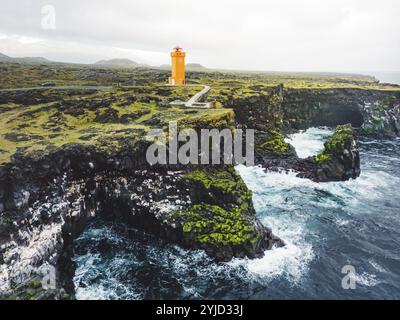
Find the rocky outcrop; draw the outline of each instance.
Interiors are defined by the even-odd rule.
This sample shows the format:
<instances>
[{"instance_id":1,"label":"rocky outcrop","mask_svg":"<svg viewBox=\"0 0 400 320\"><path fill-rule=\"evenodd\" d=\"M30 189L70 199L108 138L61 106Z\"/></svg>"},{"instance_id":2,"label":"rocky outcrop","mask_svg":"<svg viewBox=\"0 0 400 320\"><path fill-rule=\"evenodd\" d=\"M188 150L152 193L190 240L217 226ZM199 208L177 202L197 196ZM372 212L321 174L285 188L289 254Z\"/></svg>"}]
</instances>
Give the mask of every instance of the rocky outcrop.
<instances>
[{"instance_id":1,"label":"rocky outcrop","mask_svg":"<svg viewBox=\"0 0 400 320\"><path fill-rule=\"evenodd\" d=\"M338 126L332 136L324 144L324 150L320 153L309 160L316 164L314 169L311 174L316 181L343 181L357 178L360 174L360 158L357 138L352 128L351 124L340 126Z\"/></svg>"},{"instance_id":2,"label":"rocky outcrop","mask_svg":"<svg viewBox=\"0 0 400 320\"><path fill-rule=\"evenodd\" d=\"M74 290L72 279L74 274L73 253L73 241L94 217L99 216L105 219L121 219L131 228L157 237L186 248L204 250L218 261L227 261L235 257L261 258L265 250L284 245L283 241L276 237L256 217L250 192L231 166L150 166L145 158L148 143L142 139L143 131L137 132L139 140L127 139L136 129L115 132L112 137L118 144L107 149L97 148L91 144L68 144L58 148L53 146L44 153L38 149L36 154L25 154L23 149L13 155L12 161L0 167L0 293L17 293L16 297L35 298L73 298ZM298 158L293 147L284 141L283 133L318 125L337 125L349 121L355 126L360 126L364 134L398 135L399 97L397 93L339 89L331 90L284 90L282 85L259 93L237 97L229 96L226 107L232 107L235 112L224 109L191 115L177 121L180 128L232 128L236 120L237 127L255 129L256 162L270 170L295 170L299 176L321 182L354 179L361 173L357 141L351 125L339 126L334 134L325 144L325 150L319 155L305 159ZM93 107L94 123L129 123L153 112L152 116L139 124L164 126L171 112L155 112L149 107L145 113L123 113L107 110L97 113L97 107L104 104L110 105L110 101L99 100ZM53 267L57 286L54 291L43 293L36 282L48 272ZM79 117L86 106L77 107L73 102L55 106L68 115ZM22 141L42 138L10 133L8 140ZM61 121L63 114L56 113L48 119ZM42 107L27 112L46 111ZM91 139L85 135L81 140Z\"/></svg>"},{"instance_id":3,"label":"rocky outcrop","mask_svg":"<svg viewBox=\"0 0 400 320\"><path fill-rule=\"evenodd\" d=\"M260 93L247 96L246 95L242 95L235 97L230 95L225 106L228 108L232 108L235 113L235 119L239 127L260 130L258 131L263 131L267 128L280 128L283 123L283 116L284 116L282 107L283 97L283 86L277 86L261 92Z\"/></svg>"},{"instance_id":4,"label":"rocky outcrop","mask_svg":"<svg viewBox=\"0 0 400 320\"><path fill-rule=\"evenodd\" d=\"M359 134L377 137L391 137L400 135L399 125L400 107L400 91L394 91L373 90L357 89L331 89L311 90L301 89L284 89L282 106L285 130L293 130L306 129L313 126L328 126L332 127L349 123L354 127L359 129Z\"/></svg>"},{"instance_id":5,"label":"rocky outcrop","mask_svg":"<svg viewBox=\"0 0 400 320\"><path fill-rule=\"evenodd\" d=\"M296 89L277 86L251 95L229 96L226 106L234 109L237 123L248 128L264 131L268 128L277 128L287 132L293 132L311 127L324 126L334 127L349 123L358 130L359 134L377 137L392 137L400 135L400 91L393 91L339 88L335 89Z\"/></svg>"},{"instance_id":6,"label":"rocky outcrop","mask_svg":"<svg viewBox=\"0 0 400 320\"><path fill-rule=\"evenodd\" d=\"M274 236L256 217L250 192L231 166L198 166L194 168L187 166L149 166L145 157L148 143L142 142L114 153L103 153L90 146L71 144L34 158L25 156L18 157L0 169L0 292L13 299L20 288L32 288L30 298L40 298L44 292L31 287L32 279L40 279L53 266L56 286L53 298L73 297L74 290L72 281L74 266L71 259L73 255L73 241L82 231L90 220L99 215L106 219L121 219L131 227L141 232L149 233L167 241L192 249L202 249L217 260L226 261L236 257L261 257L266 249L283 245L282 241Z\"/></svg>"},{"instance_id":7,"label":"rocky outcrop","mask_svg":"<svg viewBox=\"0 0 400 320\"><path fill-rule=\"evenodd\" d=\"M270 130L269 132L258 133L258 140L256 144L256 157L257 163L262 165L266 169L274 171L289 170L294 170L298 176L310 179L317 182L338 181L344 181L357 178L360 174L360 159L357 138L351 125L347 124L348 125L338 126L332 136L326 141L324 150L318 155L304 159L299 158L292 146L284 141L283 135L277 130Z\"/></svg>"}]
</instances>

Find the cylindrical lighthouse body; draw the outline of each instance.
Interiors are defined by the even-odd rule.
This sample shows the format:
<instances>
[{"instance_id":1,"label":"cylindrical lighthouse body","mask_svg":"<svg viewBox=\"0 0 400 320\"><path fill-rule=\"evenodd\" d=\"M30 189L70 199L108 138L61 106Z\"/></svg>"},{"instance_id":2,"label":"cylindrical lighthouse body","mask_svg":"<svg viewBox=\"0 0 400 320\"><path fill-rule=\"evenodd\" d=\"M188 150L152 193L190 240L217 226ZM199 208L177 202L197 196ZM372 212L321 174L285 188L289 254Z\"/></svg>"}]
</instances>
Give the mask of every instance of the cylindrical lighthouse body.
<instances>
[{"instance_id":1,"label":"cylindrical lighthouse body","mask_svg":"<svg viewBox=\"0 0 400 320\"><path fill-rule=\"evenodd\" d=\"M172 74L170 80L170 84L178 85L182 85L186 83L185 78L185 52L181 51L181 49L180 48L176 48L172 53L171 51L171 56Z\"/></svg>"}]
</instances>

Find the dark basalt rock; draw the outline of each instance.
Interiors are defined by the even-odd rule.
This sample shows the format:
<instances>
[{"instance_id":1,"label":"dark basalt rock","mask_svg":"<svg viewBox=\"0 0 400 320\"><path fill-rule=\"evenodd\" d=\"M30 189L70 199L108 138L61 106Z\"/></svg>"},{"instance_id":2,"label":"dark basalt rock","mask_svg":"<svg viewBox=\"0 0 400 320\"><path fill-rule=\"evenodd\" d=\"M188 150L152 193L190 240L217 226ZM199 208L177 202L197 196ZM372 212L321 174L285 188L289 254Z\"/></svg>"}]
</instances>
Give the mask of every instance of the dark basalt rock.
<instances>
[{"instance_id":1,"label":"dark basalt rock","mask_svg":"<svg viewBox=\"0 0 400 320\"><path fill-rule=\"evenodd\" d=\"M360 174L360 158L357 138L351 125L350 124L342 126L338 126L332 137L325 142L325 150L316 156L303 159L299 158L291 145L287 144L286 148L282 147L284 142L280 143L281 148L280 152L260 147L260 137L264 137L267 133L258 133L258 141L256 151L256 161L266 169L274 171L285 171L292 170L296 172L298 176L310 179L317 182L338 181L344 181L357 178Z\"/></svg>"},{"instance_id":2,"label":"dark basalt rock","mask_svg":"<svg viewBox=\"0 0 400 320\"><path fill-rule=\"evenodd\" d=\"M228 98L226 106L234 109L237 123L244 127L264 131L268 127L280 128L287 132L293 132L311 127L326 126L333 127L349 123L355 128L359 128L359 134L379 138L400 136L400 91L390 91L340 88L332 89L302 89L284 88L283 85L267 89L263 92L255 93L249 96L243 95Z\"/></svg>"},{"instance_id":3,"label":"dark basalt rock","mask_svg":"<svg viewBox=\"0 0 400 320\"><path fill-rule=\"evenodd\" d=\"M62 297L65 290L69 298L73 298L74 288L72 281L75 269L72 259L74 251L73 241L96 215L107 219L120 219L136 230L151 234L165 241L175 243L190 249L202 249L218 261L227 261L235 257L261 257L267 249L284 244L260 223L255 214L250 192L232 167L217 166L213 167L163 166L150 166L145 159L148 142L140 141L134 144L128 144L117 152L103 153L90 146L70 144L43 154L39 153L30 157L16 153L12 162L0 167L0 239L1 253L0 292L5 293L16 292L42 273L48 265L55 267L57 288L53 296ZM106 240L99 244L99 250L106 251L110 249ZM33 294L32 298L42 298L42 294Z\"/></svg>"},{"instance_id":4,"label":"dark basalt rock","mask_svg":"<svg viewBox=\"0 0 400 320\"><path fill-rule=\"evenodd\" d=\"M318 181L343 181L357 178L360 174L360 158L357 138L350 124L342 126L338 126L335 132L329 140L324 143L325 148L324 151L314 157L307 159L311 162L316 164L315 168L312 172L313 180Z\"/></svg>"},{"instance_id":5,"label":"dark basalt rock","mask_svg":"<svg viewBox=\"0 0 400 320\"><path fill-rule=\"evenodd\" d=\"M259 94L259 95L248 96L229 97L227 101L226 107L231 108L235 111L235 120L241 127L263 131L267 127L280 127L283 121L283 112L282 108L283 94L283 86L277 86Z\"/></svg>"},{"instance_id":6,"label":"dark basalt rock","mask_svg":"<svg viewBox=\"0 0 400 320\"><path fill-rule=\"evenodd\" d=\"M63 289L52 289L48 288L44 289L40 277L35 277L30 280L26 282L19 284L15 286L12 293L0 293L0 300L69 300L73 297Z\"/></svg>"},{"instance_id":7,"label":"dark basalt rock","mask_svg":"<svg viewBox=\"0 0 400 320\"><path fill-rule=\"evenodd\" d=\"M355 128L359 128L359 134L380 138L385 137L392 137L399 136L400 102L400 93L396 91L366 90L362 89L323 89L319 90L285 89L283 94L282 109L284 121L284 126L286 130L293 130L306 129L313 126L328 126L332 127L349 123Z\"/></svg>"}]
</instances>

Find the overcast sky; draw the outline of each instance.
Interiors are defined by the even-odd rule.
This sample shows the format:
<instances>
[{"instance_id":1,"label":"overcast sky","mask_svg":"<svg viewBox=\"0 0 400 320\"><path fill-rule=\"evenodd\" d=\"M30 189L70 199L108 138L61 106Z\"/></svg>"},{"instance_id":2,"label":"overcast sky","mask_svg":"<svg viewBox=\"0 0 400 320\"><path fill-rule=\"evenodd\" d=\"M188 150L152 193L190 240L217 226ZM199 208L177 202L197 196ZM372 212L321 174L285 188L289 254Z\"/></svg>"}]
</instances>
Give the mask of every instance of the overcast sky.
<instances>
[{"instance_id":1,"label":"overcast sky","mask_svg":"<svg viewBox=\"0 0 400 320\"><path fill-rule=\"evenodd\" d=\"M400 0L392 0L217 0L44 0L0 0L0 52L12 56L41 56L58 61L91 63L100 59L126 58L155 65L169 63L169 51L178 43L187 51L187 61L200 63L208 67L250 70L321 71L351 72L358 71L400 71ZM55 29L43 28L43 24L48 27L52 20L45 5L53 5L55 9Z\"/></svg>"}]
</instances>

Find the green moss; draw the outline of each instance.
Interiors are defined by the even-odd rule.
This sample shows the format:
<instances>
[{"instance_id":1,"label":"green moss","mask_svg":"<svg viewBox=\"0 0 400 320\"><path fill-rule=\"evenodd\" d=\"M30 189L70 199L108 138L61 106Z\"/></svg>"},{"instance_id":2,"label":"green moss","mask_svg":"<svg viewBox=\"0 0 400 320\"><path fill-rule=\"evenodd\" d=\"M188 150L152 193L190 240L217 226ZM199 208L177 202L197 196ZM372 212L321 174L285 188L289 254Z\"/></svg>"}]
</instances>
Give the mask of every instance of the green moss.
<instances>
[{"instance_id":1,"label":"green moss","mask_svg":"<svg viewBox=\"0 0 400 320\"><path fill-rule=\"evenodd\" d=\"M3 223L7 226L11 226L13 222L11 217L9 216L5 216L3 220Z\"/></svg>"},{"instance_id":2,"label":"green moss","mask_svg":"<svg viewBox=\"0 0 400 320\"><path fill-rule=\"evenodd\" d=\"M331 160L331 155L327 153L323 152L321 152L321 153L315 156L314 157L315 161L318 163L323 163L328 161Z\"/></svg>"},{"instance_id":3,"label":"green moss","mask_svg":"<svg viewBox=\"0 0 400 320\"><path fill-rule=\"evenodd\" d=\"M267 140L257 147L260 149L265 150L266 150L277 153L287 153L289 150L289 144L284 141L284 137L281 131L277 129L269 129L267 135L268 133L268 137Z\"/></svg>"},{"instance_id":4,"label":"green moss","mask_svg":"<svg viewBox=\"0 0 400 320\"><path fill-rule=\"evenodd\" d=\"M193 170L184 177L193 183L197 189L195 190L195 194L206 195L212 194L217 195L217 199L212 198L208 199L207 196L201 196L200 203L195 204L190 208L178 214L178 218L182 223L183 231L193 237L197 241L202 244L229 245L239 245L251 241L257 241L257 235L252 224L251 217L253 213L251 209L252 197L252 193L247 187L240 176L236 172L233 166L227 166L223 168L205 168ZM226 209L224 199L229 199L230 207Z\"/></svg>"},{"instance_id":5,"label":"green moss","mask_svg":"<svg viewBox=\"0 0 400 320\"><path fill-rule=\"evenodd\" d=\"M252 200L252 192L247 187L242 179L236 172L233 166L228 166L223 169L215 169L211 168L207 169L197 169L185 175L185 179L189 180L194 182L203 188L207 190L213 189L218 190L225 195L230 195L235 198L238 205L241 205Z\"/></svg>"},{"instance_id":6,"label":"green moss","mask_svg":"<svg viewBox=\"0 0 400 320\"><path fill-rule=\"evenodd\" d=\"M152 85L148 87L135 87L131 89L112 90L108 92L86 93L74 95L60 90L21 92L21 99L31 101L52 100L52 102L29 105L11 102L1 105L0 130L0 164L9 162L15 153L34 154L38 152L45 152L47 147L58 148L70 143L75 143L94 146L100 151L111 152L122 148L126 141L135 142L145 139L145 134L152 128L163 128L167 131L169 121L177 121L181 126L200 128L213 128L218 127L233 128L234 111L228 109L198 110L188 113L179 108L159 106L148 97L158 90L167 90L166 94L168 99L171 92L181 92L183 97L190 96L197 87L180 88L172 88ZM12 135L25 138L9 140ZM9 94L9 100L15 99L15 94ZM149 100L149 102L142 102L138 100Z\"/></svg>"},{"instance_id":7,"label":"green moss","mask_svg":"<svg viewBox=\"0 0 400 320\"><path fill-rule=\"evenodd\" d=\"M32 279L30 284L31 288L36 289L41 289L42 287L42 285L40 281L36 279Z\"/></svg>"},{"instance_id":8,"label":"green moss","mask_svg":"<svg viewBox=\"0 0 400 320\"><path fill-rule=\"evenodd\" d=\"M327 151L333 153L331 152L337 151L342 152L345 148L348 143L353 139L353 130L351 124L346 124L348 125L337 126L337 127L334 133L328 141L326 141L324 145L326 150Z\"/></svg>"},{"instance_id":9,"label":"green moss","mask_svg":"<svg viewBox=\"0 0 400 320\"><path fill-rule=\"evenodd\" d=\"M59 85L97 85L115 87L109 91L87 90L56 90L49 88L45 90L13 92L2 92L0 102L0 164L9 162L12 156L18 153L30 154L40 152L46 152L47 148L61 147L68 143L76 143L95 146L99 150L118 150L126 139L137 141L142 139L147 131L154 127L166 129L169 121L177 121L180 128L229 128L234 131L234 111L226 109L233 100L243 98L249 101L254 97L266 96L270 89L280 84L287 88L329 90L327 89L349 88L387 92L387 97L378 103L381 108L386 108L393 103L395 91L399 91L399 87L380 84L377 80L368 76L339 74L241 72L221 70L205 70L188 74L189 81L200 86L164 86L169 75L169 70L145 68L126 69L122 68L93 68L66 64L36 65L9 63L1 63L0 88L15 88L35 86L51 81ZM185 101L201 89L200 85L211 85L206 101L216 101L217 109L197 109L189 110L169 106L170 102L177 99ZM271 132L271 136L261 147L274 152L287 152L289 147L284 141L280 132ZM11 141L5 137L10 133L22 134L30 138L23 141ZM274 125L282 124L281 113L270 110ZM278 95L271 95L270 105L279 104L282 98ZM118 82L124 87L115 88Z\"/></svg>"},{"instance_id":10,"label":"green moss","mask_svg":"<svg viewBox=\"0 0 400 320\"><path fill-rule=\"evenodd\" d=\"M37 278L33 278L25 283L20 284L13 288L12 293L3 295L3 297L0 293L0 300L53 300L55 299L60 300L67 299L71 299L70 295L67 294L64 289L51 289L47 290L42 287L41 281Z\"/></svg>"},{"instance_id":11,"label":"green moss","mask_svg":"<svg viewBox=\"0 0 400 320\"><path fill-rule=\"evenodd\" d=\"M322 163L327 162L331 160L334 154L341 154L353 139L353 130L351 124L345 125L338 125L334 133L324 144L324 150L320 153L318 155L314 156L314 160L318 163Z\"/></svg>"},{"instance_id":12,"label":"green moss","mask_svg":"<svg viewBox=\"0 0 400 320\"><path fill-rule=\"evenodd\" d=\"M216 205L210 205L202 204L200 205L194 205L188 210L181 213L181 218L184 220L183 225L183 232L191 234L200 244L231 245L240 245L250 241L254 241L257 237L252 224L248 217L244 214L239 207L228 211Z\"/></svg>"},{"instance_id":13,"label":"green moss","mask_svg":"<svg viewBox=\"0 0 400 320\"><path fill-rule=\"evenodd\" d=\"M178 127L181 129L188 128L201 129L212 128L223 129L227 128L234 132L234 120L235 114L233 110L229 109L207 109L204 111L202 111L194 115L191 115L178 119Z\"/></svg>"}]
</instances>

